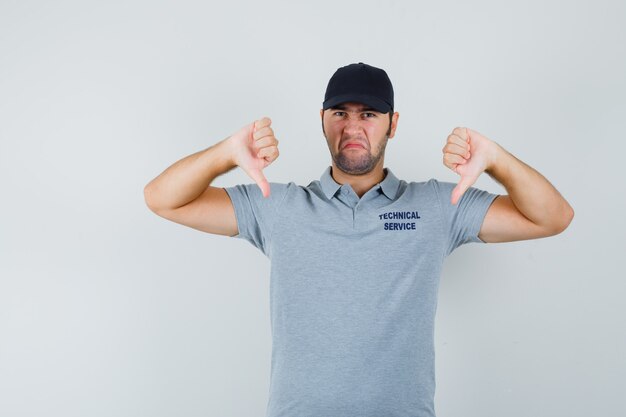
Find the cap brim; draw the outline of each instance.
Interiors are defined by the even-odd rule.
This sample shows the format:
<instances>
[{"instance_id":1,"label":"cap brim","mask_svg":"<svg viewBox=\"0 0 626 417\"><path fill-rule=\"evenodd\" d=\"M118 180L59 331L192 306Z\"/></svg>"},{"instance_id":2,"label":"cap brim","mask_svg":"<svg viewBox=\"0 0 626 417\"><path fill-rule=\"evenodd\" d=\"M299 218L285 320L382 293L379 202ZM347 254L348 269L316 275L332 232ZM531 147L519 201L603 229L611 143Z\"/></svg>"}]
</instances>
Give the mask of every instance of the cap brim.
<instances>
[{"instance_id":1,"label":"cap brim","mask_svg":"<svg viewBox=\"0 0 626 417\"><path fill-rule=\"evenodd\" d=\"M346 94L333 97L323 102L323 111L336 105L348 102L355 102L364 104L370 107L379 112L383 113L387 113L392 109L390 105L384 101L376 97L368 95L352 94Z\"/></svg>"}]
</instances>

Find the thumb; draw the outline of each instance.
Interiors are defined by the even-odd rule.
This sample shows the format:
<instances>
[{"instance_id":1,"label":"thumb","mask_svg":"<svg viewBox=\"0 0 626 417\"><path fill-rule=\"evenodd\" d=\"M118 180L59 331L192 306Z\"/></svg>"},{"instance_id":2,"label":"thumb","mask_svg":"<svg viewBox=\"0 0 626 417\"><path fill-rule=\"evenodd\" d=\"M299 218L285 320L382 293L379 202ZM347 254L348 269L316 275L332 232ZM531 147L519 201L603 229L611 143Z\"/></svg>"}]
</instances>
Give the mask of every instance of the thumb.
<instances>
[{"instance_id":1,"label":"thumb","mask_svg":"<svg viewBox=\"0 0 626 417\"><path fill-rule=\"evenodd\" d=\"M456 205L460 199L467 189L471 187L474 182L471 177L465 176L461 176L459 182L453 190L451 194L451 204Z\"/></svg>"},{"instance_id":2,"label":"thumb","mask_svg":"<svg viewBox=\"0 0 626 417\"><path fill-rule=\"evenodd\" d=\"M257 168L251 168L248 173L250 177L254 180L261 190L264 197L268 197L270 194L270 185L263 173L261 169Z\"/></svg>"}]
</instances>

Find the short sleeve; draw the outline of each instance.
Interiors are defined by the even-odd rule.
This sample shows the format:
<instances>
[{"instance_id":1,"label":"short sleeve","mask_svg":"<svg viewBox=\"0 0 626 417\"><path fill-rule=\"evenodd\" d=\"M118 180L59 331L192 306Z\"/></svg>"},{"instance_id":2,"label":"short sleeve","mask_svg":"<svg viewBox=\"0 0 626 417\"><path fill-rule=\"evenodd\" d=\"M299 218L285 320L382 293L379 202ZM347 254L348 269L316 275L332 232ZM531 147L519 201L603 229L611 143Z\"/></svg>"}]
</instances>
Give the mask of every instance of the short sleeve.
<instances>
[{"instance_id":1,"label":"short sleeve","mask_svg":"<svg viewBox=\"0 0 626 417\"><path fill-rule=\"evenodd\" d=\"M484 243L478 236L481 227L486 214L493 201L498 195L477 188L471 187L464 193L455 206L451 202L451 197L452 191L457 184L449 182L442 182L432 179L431 182L437 193L437 197L440 203L444 223L447 236L446 256L463 244L473 242L480 243Z\"/></svg>"},{"instance_id":2,"label":"short sleeve","mask_svg":"<svg viewBox=\"0 0 626 417\"><path fill-rule=\"evenodd\" d=\"M263 196L262 192L257 184L242 184L224 188L230 198L234 208L237 222L238 234L232 237L245 239L260 250L269 258L269 251L271 235L274 225L279 215L281 207L290 184L274 183L270 182L270 194L267 198Z\"/></svg>"}]
</instances>

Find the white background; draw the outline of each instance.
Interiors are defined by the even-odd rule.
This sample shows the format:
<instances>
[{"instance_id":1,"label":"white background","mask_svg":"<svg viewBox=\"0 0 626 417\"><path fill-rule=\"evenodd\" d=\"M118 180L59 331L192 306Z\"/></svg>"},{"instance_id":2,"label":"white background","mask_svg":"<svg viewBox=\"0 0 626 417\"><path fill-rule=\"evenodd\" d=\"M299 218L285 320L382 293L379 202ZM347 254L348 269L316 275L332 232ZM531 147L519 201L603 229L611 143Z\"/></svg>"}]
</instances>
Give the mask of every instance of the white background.
<instances>
[{"instance_id":1,"label":"white background","mask_svg":"<svg viewBox=\"0 0 626 417\"><path fill-rule=\"evenodd\" d=\"M338 67L360 61L386 69L394 85L399 122L397 133L387 146L386 165L405 181L456 180L457 176L442 164L441 147L455 126L467 126L484 134L545 175L574 207L576 215L566 232L551 238L503 244L466 244L445 260L436 323L437 412L440 417L577 417L626 415L622 387L626 372L625 250L624 141L626 114L626 5L623 1L429 2L372 1L293 2L31 1L0 1L0 416L264 416L268 390L271 341L269 318L269 259L247 242L193 230L157 217L144 204L143 187L169 165L224 138L254 119L269 115L280 143L281 157L264 171L269 181L305 184L318 178L331 161L318 118L327 81ZM215 180L217 187L251 182L240 169ZM505 190L485 174L475 185L498 194Z\"/></svg>"}]
</instances>

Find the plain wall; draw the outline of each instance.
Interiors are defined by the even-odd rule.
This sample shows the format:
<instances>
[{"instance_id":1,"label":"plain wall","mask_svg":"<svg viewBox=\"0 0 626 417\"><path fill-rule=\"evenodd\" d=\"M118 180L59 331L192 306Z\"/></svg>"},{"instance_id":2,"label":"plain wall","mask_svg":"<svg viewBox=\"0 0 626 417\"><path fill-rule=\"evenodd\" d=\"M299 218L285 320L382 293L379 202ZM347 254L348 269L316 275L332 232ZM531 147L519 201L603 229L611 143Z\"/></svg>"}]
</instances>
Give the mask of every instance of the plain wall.
<instances>
[{"instance_id":1,"label":"plain wall","mask_svg":"<svg viewBox=\"0 0 626 417\"><path fill-rule=\"evenodd\" d=\"M143 186L175 161L211 145L261 116L271 117L282 155L264 172L270 181L306 184L319 177L331 161L321 130L319 114L327 81L338 67L360 61L386 69L394 85L399 122L396 136L388 143L385 163L400 179L456 181L458 177L443 165L441 150L454 127L467 125L495 141L548 178L573 206L576 216L567 231L552 238L501 244L466 244L447 258L442 275L436 323L437 412L440 417L577 417L626 415L622 388L626 371L625 249L624 138L626 115L626 5L623 1L437 2L381 1L289 2L31 1L1 1L0 12L0 416L119 416L264 416L268 393L271 344L269 317L269 260L246 241L203 233L159 218L144 205ZM215 180L217 187L252 182L239 168ZM486 174L474 186L496 193L506 192Z\"/></svg>"}]
</instances>

